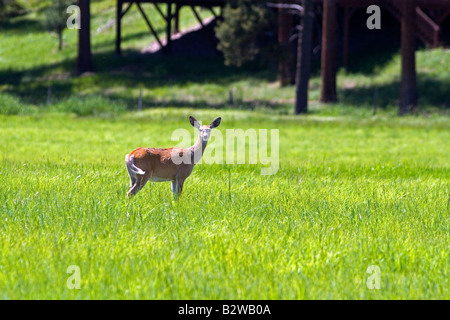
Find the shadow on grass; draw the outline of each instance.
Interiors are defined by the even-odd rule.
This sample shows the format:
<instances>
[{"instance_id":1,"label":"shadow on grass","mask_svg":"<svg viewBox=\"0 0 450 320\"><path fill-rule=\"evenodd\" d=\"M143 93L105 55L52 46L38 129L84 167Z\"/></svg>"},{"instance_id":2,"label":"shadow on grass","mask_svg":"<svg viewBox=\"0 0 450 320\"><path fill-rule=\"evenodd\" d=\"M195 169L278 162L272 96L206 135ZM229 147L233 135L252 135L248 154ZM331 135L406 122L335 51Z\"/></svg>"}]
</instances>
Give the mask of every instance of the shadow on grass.
<instances>
[{"instance_id":1,"label":"shadow on grass","mask_svg":"<svg viewBox=\"0 0 450 320\"><path fill-rule=\"evenodd\" d=\"M368 107L373 108L374 104L378 108L386 108L389 106L398 105L399 101L400 80L396 79L391 82L381 85L374 85L363 87L357 87L346 89L341 89L338 94L341 103L362 107ZM450 109L450 97L448 94L448 89L450 86L450 79L439 79L433 78L426 74L419 73L417 76L418 105L426 107L431 106L443 109Z\"/></svg>"},{"instance_id":2,"label":"shadow on grass","mask_svg":"<svg viewBox=\"0 0 450 320\"><path fill-rule=\"evenodd\" d=\"M93 76L76 78L74 74L76 62L75 58L63 60L57 63L42 65L26 70L0 70L0 84L7 84L2 91L18 97L29 103L36 103L45 99L50 86L59 100L70 95L97 93L101 95L108 91L113 92L116 88L124 94L116 98L130 98L129 94L131 90L141 87L152 89L161 87L165 89L175 86L181 87L193 84L208 84L213 83L222 86L228 86L232 83L244 79L253 79L271 81L276 81L276 72L257 62L250 63L241 68L224 66L222 55L216 49L217 41L214 36L214 22L204 28L187 33L172 42L173 55L164 55L159 51L144 54L137 50L123 48L123 55L119 58L114 51L115 44L114 39L95 44L93 57L95 70ZM145 36L145 32L126 36L123 41ZM24 30L23 26L10 26ZM148 33L149 41L154 38Z\"/></svg>"},{"instance_id":3,"label":"shadow on grass","mask_svg":"<svg viewBox=\"0 0 450 320\"><path fill-rule=\"evenodd\" d=\"M167 108L171 107L182 108L205 109L220 109L253 110L272 110L282 114L287 114L292 109L292 105L288 103L280 103L272 101L262 100L255 100L235 101L231 103L225 99L219 102L213 102L202 99L191 101L170 99L157 99L145 98L142 102L142 109L157 108ZM118 96L109 96L108 98L121 104L126 106L128 111L138 111L138 99L129 98L125 98Z\"/></svg>"},{"instance_id":4,"label":"shadow on grass","mask_svg":"<svg viewBox=\"0 0 450 320\"><path fill-rule=\"evenodd\" d=\"M45 29L43 23L37 20L24 17L20 17L15 19L0 19L0 32L12 32L16 34L27 34L35 32L41 32Z\"/></svg>"},{"instance_id":5,"label":"shadow on grass","mask_svg":"<svg viewBox=\"0 0 450 320\"><path fill-rule=\"evenodd\" d=\"M143 54L135 50L125 50L120 58L111 51L103 52L94 54L94 73L85 77L75 77L74 72L76 59L68 59L57 63L39 66L31 69L21 71L13 70L0 70L0 85L6 85L3 92L16 96L28 103L36 103L46 97L48 88L52 88L53 93L62 98L83 92L97 93L102 94L114 87L133 89L141 87L152 89L161 87L182 86L194 84L206 84L213 83L222 86L228 86L234 82L239 81L245 78L258 80L275 81L277 75L267 68L263 68L257 63L249 64L242 68L224 66L222 57L218 56L206 57L184 56L166 56L159 53L151 54ZM130 98L127 96L119 96L116 98Z\"/></svg>"},{"instance_id":6,"label":"shadow on grass","mask_svg":"<svg viewBox=\"0 0 450 320\"><path fill-rule=\"evenodd\" d=\"M22 101L30 104L41 105L46 103L49 87L51 87L53 100L62 100L73 95L80 95L79 89L82 88L81 94L90 94L103 95L123 103L131 110L135 110L137 106L137 97L128 92L120 93L106 93L108 89L116 87L134 89L141 87L149 89L166 88L170 91L172 86L177 86L181 87L196 84L200 85L212 83L225 87L245 78L250 79L269 81L274 81L276 73L271 71L266 68L262 70L256 63L243 68L225 67L220 57L199 58L195 57L166 56L158 54L142 54L136 51L129 50L124 52L124 57L117 57L110 52L95 55L94 61L96 69L94 76L75 78L71 72L75 64L74 60L39 67L21 72L8 70L0 71L0 83L6 83L10 85L2 91L17 97ZM395 79L390 82L380 85L371 85L363 87L343 88L339 89L338 96L340 103L350 106L372 108L374 104L378 108L385 108L398 105L400 83L399 79ZM143 108L162 107L223 108L234 108L252 110L258 107L276 110L286 110L286 103L278 103L271 101L237 101L234 105L230 105L225 95L222 102L213 102L198 96L194 101L185 100L181 98L177 100L172 97L168 96L163 100L144 97ZM420 106L431 106L443 109L450 109L450 97L447 92L450 85L450 79L436 79L420 72L417 76L417 88ZM61 79L52 74L52 70L66 70L66 76Z\"/></svg>"}]
</instances>

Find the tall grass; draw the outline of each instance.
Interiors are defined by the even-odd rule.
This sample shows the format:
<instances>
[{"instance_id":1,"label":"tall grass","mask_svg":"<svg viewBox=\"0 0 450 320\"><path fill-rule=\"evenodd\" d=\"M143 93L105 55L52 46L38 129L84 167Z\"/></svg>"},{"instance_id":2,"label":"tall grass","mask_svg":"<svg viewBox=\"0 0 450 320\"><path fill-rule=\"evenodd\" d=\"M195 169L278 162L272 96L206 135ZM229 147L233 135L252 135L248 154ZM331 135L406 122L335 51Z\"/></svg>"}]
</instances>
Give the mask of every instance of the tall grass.
<instances>
[{"instance_id":1,"label":"tall grass","mask_svg":"<svg viewBox=\"0 0 450 320\"><path fill-rule=\"evenodd\" d=\"M0 239L0 297L4 299L377 299L449 299L449 206L448 202L450 175L448 142L450 137L448 123L438 118L411 117L389 120L378 117L362 121L357 117L300 117L295 119L240 111L176 109L169 108L135 113L126 113L109 120L88 117L74 118L68 115L0 116ZM173 203L169 183L150 183L132 200L125 197L129 182L123 162L124 155L137 146L167 147L175 144L170 133L177 128L189 128L187 117L191 113L205 122L221 114L223 122L217 130L233 128L280 129L280 170L274 176L260 176L261 165L197 165L191 177L187 179L181 200ZM380 268L381 289L369 290L367 268L373 264ZM81 289L69 289L67 267L78 265L81 271Z\"/></svg>"},{"instance_id":2,"label":"tall grass","mask_svg":"<svg viewBox=\"0 0 450 320\"><path fill-rule=\"evenodd\" d=\"M168 57L138 53L150 40L147 28L136 10L129 12L123 21L124 57L114 57L113 7L110 1L93 1L92 6L93 45L95 73L73 78L76 49L76 32L66 31L63 52L56 52L57 41L42 29L40 9L0 24L0 299L445 299L449 299L449 239L450 135L447 111L449 54L445 49L421 50L417 53L419 100L419 115L396 118L398 91L399 55L395 54L370 74L341 70L338 77L340 105L317 104L321 79L316 75L311 79L310 112L307 116L291 117L294 87L278 87L273 72L254 64L241 69L224 67L220 57ZM169 147L179 142L170 140L176 128L190 129L188 115L206 122L222 115L221 129L279 129L280 170L273 176L261 176L262 164L199 164L186 182L181 200L173 203L169 183L150 183L130 201L125 196L129 183L123 159L125 154L138 146ZM69 289L67 268L74 265L81 269L81 289ZM369 289L370 265L380 268L381 289ZM161 35L164 31L156 11L148 12ZM192 15L183 16L182 28L196 23ZM135 109L141 91L144 111L126 112ZM31 2L40 8L49 2ZM231 91L235 104L228 102Z\"/></svg>"}]
</instances>

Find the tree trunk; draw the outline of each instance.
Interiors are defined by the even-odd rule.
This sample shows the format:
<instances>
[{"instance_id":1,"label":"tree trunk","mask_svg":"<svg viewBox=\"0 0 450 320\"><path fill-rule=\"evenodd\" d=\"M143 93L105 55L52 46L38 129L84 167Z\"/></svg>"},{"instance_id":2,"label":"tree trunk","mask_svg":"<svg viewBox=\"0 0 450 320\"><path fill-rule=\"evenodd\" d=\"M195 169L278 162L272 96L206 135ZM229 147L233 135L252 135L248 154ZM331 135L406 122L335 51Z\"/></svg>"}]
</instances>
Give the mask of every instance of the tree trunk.
<instances>
[{"instance_id":1,"label":"tree trunk","mask_svg":"<svg viewBox=\"0 0 450 320\"><path fill-rule=\"evenodd\" d=\"M293 54L293 45L289 41L289 37L293 26L292 15L288 13L285 9L279 8L278 11L278 42L282 50L281 50L283 54L279 57L278 72L278 79L281 86L285 86L294 83L295 79L295 62ZM287 1L283 0L279 0L279 3L283 4Z\"/></svg>"},{"instance_id":2,"label":"tree trunk","mask_svg":"<svg viewBox=\"0 0 450 320\"><path fill-rule=\"evenodd\" d=\"M416 14L415 9L416 7L415 0L402 0L401 41L401 45L402 65L400 91L400 97L399 114L402 115L406 114L413 110L417 103L416 80L415 51L415 30Z\"/></svg>"},{"instance_id":3,"label":"tree trunk","mask_svg":"<svg viewBox=\"0 0 450 320\"><path fill-rule=\"evenodd\" d=\"M298 43L297 68L296 69L296 91L295 110L295 114L307 113L308 107L308 88L310 73L310 67L312 47L312 42L313 20L314 16L312 0L303 0L304 14L302 18L302 30L299 34Z\"/></svg>"},{"instance_id":4,"label":"tree trunk","mask_svg":"<svg viewBox=\"0 0 450 320\"><path fill-rule=\"evenodd\" d=\"M78 44L78 55L76 72L78 76L79 75L86 72L93 72L92 57L90 39L90 0L77 0L80 8L80 24Z\"/></svg>"},{"instance_id":5,"label":"tree trunk","mask_svg":"<svg viewBox=\"0 0 450 320\"><path fill-rule=\"evenodd\" d=\"M171 54L172 52L172 41L171 37L172 33L172 20L173 16L172 11L172 4L170 1L167 5L167 10L166 29L166 44L164 48L163 47L163 52L166 54Z\"/></svg>"},{"instance_id":6,"label":"tree trunk","mask_svg":"<svg viewBox=\"0 0 450 320\"><path fill-rule=\"evenodd\" d=\"M322 35L321 65L321 94L320 101L325 103L330 102L337 102L336 85L336 0L323 0L323 12Z\"/></svg>"}]
</instances>

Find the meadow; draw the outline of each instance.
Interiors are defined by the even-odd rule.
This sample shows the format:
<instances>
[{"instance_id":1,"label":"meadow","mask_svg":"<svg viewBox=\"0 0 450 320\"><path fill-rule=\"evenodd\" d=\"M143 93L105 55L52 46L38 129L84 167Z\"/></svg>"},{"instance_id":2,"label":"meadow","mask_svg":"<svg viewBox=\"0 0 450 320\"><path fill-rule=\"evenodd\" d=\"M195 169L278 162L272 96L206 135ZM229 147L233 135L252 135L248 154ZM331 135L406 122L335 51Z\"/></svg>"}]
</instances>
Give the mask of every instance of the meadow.
<instances>
[{"instance_id":1,"label":"meadow","mask_svg":"<svg viewBox=\"0 0 450 320\"><path fill-rule=\"evenodd\" d=\"M428 299L449 298L449 190L450 174L448 161L450 134L448 123L439 118L431 119L377 117L370 119L330 117L308 117L290 118L243 111L175 109L166 108L122 115L111 119L83 118L59 114L40 116L1 116L0 121L1 182L0 187L1 217L0 296L4 299L343 299ZM129 202L125 195L129 182L123 159L125 154L137 146L171 147L170 134L175 128L189 128L188 114L207 120L221 114L223 122L217 130L232 128L280 128L280 170L273 176L260 176L261 165L242 165L198 164L186 182L180 202L173 202L169 183L150 183ZM67 289L67 268L72 265L80 266L81 274L81 289ZM381 271L381 289L369 290L367 267L377 265Z\"/></svg>"},{"instance_id":2,"label":"meadow","mask_svg":"<svg viewBox=\"0 0 450 320\"><path fill-rule=\"evenodd\" d=\"M310 109L308 115L292 116L294 86L278 86L275 70L255 63L238 68L224 66L221 56L199 57L144 55L139 52L152 40L136 10L131 10L124 21L123 57L114 56L114 27L107 27L115 13L110 1L92 1L92 38L95 72L74 78L76 33L66 30L64 50L58 52L56 38L42 28L42 7L49 2L32 0L36 10L0 23L0 299L450 299L450 218L450 123L448 119L448 89L450 82L450 53L444 48L417 51L419 106L413 115L397 117L400 59L398 51L352 59L352 67L338 71L339 104L325 105L318 103L320 81L316 65L310 83ZM221 115L220 131L224 134L227 129L279 129L279 171L273 175L260 175L263 164L198 164L185 183L181 200L173 201L169 183L149 183L134 199L126 199L129 182L123 156L137 147L170 147L179 143L170 139L174 129L190 129L189 114L206 123ZM71 266L79 267L81 289L70 289ZM379 269L380 290L371 287L372 265ZM184 11L182 29L196 24L192 15ZM156 13L149 13L160 35L164 31ZM144 93L142 111L137 108L140 90ZM229 91L233 91L235 104L229 104Z\"/></svg>"}]
</instances>

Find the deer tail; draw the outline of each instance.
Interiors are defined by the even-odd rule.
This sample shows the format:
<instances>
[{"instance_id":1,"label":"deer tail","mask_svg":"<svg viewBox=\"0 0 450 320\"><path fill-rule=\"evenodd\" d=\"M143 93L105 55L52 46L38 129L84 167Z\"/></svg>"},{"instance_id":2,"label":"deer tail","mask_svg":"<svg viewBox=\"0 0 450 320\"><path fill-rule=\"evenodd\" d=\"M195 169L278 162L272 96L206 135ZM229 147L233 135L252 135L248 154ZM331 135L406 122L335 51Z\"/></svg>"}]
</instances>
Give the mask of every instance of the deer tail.
<instances>
[{"instance_id":1,"label":"deer tail","mask_svg":"<svg viewBox=\"0 0 450 320\"><path fill-rule=\"evenodd\" d=\"M145 173L146 172L136 166L134 163L134 155L131 155L131 157L128 153L125 158L126 165L128 170L133 172L136 174L144 175Z\"/></svg>"}]
</instances>

